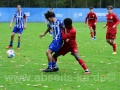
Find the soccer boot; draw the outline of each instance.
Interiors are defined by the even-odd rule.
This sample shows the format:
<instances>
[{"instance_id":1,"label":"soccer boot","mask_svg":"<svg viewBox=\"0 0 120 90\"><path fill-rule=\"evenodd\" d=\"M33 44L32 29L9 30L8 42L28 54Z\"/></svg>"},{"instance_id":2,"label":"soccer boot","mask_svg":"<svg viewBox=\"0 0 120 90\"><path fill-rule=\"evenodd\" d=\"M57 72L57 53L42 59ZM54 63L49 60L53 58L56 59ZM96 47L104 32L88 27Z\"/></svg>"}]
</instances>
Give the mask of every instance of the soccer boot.
<instances>
[{"instance_id":1,"label":"soccer boot","mask_svg":"<svg viewBox=\"0 0 120 90\"><path fill-rule=\"evenodd\" d=\"M55 72L59 71L59 68L58 67L54 67L53 70L53 72Z\"/></svg>"},{"instance_id":2,"label":"soccer boot","mask_svg":"<svg viewBox=\"0 0 120 90\"><path fill-rule=\"evenodd\" d=\"M10 45L5 48L7 49L11 49L9 48L14 47Z\"/></svg>"},{"instance_id":3,"label":"soccer boot","mask_svg":"<svg viewBox=\"0 0 120 90\"><path fill-rule=\"evenodd\" d=\"M20 47L17 47L18 50L20 50Z\"/></svg>"},{"instance_id":4,"label":"soccer boot","mask_svg":"<svg viewBox=\"0 0 120 90\"><path fill-rule=\"evenodd\" d=\"M48 68L44 70L42 71L44 72L53 72L53 69L49 68Z\"/></svg>"},{"instance_id":5,"label":"soccer boot","mask_svg":"<svg viewBox=\"0 0 120 90\"><path fill-rule=\"evenodd\" d=\"M85 71L85 74L90 74L90 72L89 71Z\"/></svg>"},{"instance_id":6,"label":"soccer boot","mask_svg":"<svg viewBox=\"0 0 120 90\"><path fill-rule=\"evenodd\" d=\"M115 52L111 53L114 54L118 54Z\"/></svg>"}]
</instances>

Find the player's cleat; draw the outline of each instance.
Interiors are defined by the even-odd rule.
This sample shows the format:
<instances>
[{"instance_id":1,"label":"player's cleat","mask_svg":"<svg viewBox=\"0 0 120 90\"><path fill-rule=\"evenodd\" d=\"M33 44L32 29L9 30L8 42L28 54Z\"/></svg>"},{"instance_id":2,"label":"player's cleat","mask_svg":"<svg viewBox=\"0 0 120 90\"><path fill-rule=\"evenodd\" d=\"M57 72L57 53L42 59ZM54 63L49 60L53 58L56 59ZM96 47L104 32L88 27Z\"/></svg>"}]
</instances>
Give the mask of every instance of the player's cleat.
<instances>
[{"instance_id":1,"label":"player's cleat","mask_svg":"<svg viewBox=\"0 0 120 90\"><path fill-rule=\"evenodd\" d=\"M44 72L53 72L53 69L49 68L48 68L44 70L42 71Z\"/></svg>"},{"instance_id":2,"label":"player's cleat","mask_svg":"<svg viewBox=\"0 0 120 90\"><path fill-rule=\"evenodd\" d=\"M57 67L55 68L53 68L53 72L59 71L59 68Z\"/></svg>"},{"instance_id":3,"label":"player's cleat","mask_svg":"<svg viewBox=\"0 0 120 90\"><path fill-rule=\"evenodd\" d=\"M20 47L17 47L18 50L20 50Z\"/></svg>"},{"instance_id":4,"label":"player's cleat","mask_svg":"<svg viewBox=\"0 0 120 90\"><path fill-rule=\"evenodd\" d=\"M96 36L94 36L94 40L96 40Z\"/></svg>"},{"instance_id":5,"label":"player's cleat","mask_svg":"<svg viewBox=\"0 0 120 90\"><path fill-rule=\"evenodd\" d=\"M8 49L9 49L13 46L10 45L5 48Z\"/></svg>"},{"instance_id":6,"label":"player's cleat","mask_svg":"<svg viewBox=\"0 0 120 90\"><path fill-rule=\"evenodd\" d=\"M114 54L118 54L115 52L111 53Z\"/></svg>"},{"instance_id":7,"label":"player's cleat","mask_svg":"<svg viewBox=\"0 0 120 90\"><path fill-rule=\"evenodd\" d=\"M85 74L90 74L90 72L89 71L85 71Z\"/></svg>"},{"instance_id":8,"label":"player's cleat","mask_svg":"<svg viewBox=\"0 0 120 90\"><path fill-rule=\"evenodd\" d=\"M92 42L93 41L96 39L92 38Z\"/></svg>"}]
</instances>

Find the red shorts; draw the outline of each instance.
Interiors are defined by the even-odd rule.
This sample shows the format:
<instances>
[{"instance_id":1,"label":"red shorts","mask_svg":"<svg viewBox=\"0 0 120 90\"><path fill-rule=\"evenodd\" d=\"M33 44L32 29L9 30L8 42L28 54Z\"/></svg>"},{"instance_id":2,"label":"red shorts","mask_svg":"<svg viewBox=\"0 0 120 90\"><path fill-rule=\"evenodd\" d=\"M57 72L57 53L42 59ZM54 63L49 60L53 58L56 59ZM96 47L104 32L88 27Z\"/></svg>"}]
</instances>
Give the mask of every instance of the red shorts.
<instances>
[{"instance_id":1,"label":"red shorts","mask_svg":"<svg viewBox=\"0 0 120 90\"><path fill-rule=\"evenodd\" d=\"M106 39L116 39L116 35L117 31L116 33L116 28L108 28L107 31L106 35Z\"/></svg>"},{"instance_id":2,"label":"red shorts","mask_svg":"<svg viewBox=\"0 0 120 90\"><path fill-rule=\"evenodd\" d=\"M71 47L64 45L63 45L58 52L58 54L63 55L63 56L67 54L69 52L71 52L71 54L74 53L78 53L78 51L77 47Z\"/></svg>"},{"instance_id":3,"label":"red shorts","mask_svg":"<svg viewBox=\"0 0 120 90\"><path fill-rule=\"evenodd\" d=\"M96 25L92 24L88 24L89 28L93 28L91 29L96 30Z\"/></svg>"}]
</instances>

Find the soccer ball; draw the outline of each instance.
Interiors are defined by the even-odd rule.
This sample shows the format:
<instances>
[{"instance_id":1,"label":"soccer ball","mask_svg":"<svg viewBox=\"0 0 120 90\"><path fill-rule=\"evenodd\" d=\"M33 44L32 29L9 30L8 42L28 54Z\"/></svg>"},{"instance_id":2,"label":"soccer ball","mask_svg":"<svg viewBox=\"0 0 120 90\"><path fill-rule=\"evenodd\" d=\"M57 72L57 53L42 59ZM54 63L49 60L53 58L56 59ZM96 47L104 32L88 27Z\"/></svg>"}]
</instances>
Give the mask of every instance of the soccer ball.
<instances>
[{"instance_id":1,"label":"soccer ball","mask_svg":"<svg viewBox=\"0 0 120 90\"><path fill-rule=\"evenodd\" d=\"M15 52L12 50L8 50L6 53L8 58L13 58L15 56Z\"/></svg>"}]
</instances>

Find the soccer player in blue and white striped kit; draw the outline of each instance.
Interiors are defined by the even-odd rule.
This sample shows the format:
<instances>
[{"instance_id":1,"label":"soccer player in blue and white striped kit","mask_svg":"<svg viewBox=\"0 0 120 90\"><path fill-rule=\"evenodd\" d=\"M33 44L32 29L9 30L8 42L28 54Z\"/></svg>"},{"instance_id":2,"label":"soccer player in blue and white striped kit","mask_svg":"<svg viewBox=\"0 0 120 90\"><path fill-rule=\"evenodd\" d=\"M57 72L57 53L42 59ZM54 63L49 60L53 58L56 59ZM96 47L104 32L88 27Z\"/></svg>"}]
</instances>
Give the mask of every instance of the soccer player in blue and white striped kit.
<instances>
[{"instance_id":1,"label":"soccer player in blue and white striped kit","mask_svg":"<svg viewBox=\"0 0 120 90\"><path fill-rule=\"evenodd\" d=\"M62 36L62 29L63 25L62 27L62 22L59 20L55 18L55 16L54 12L47 11L49 12L45 13L45 18L49 21L47 30L43 33L45 34L40 35L40 39L41 38L44 36L52 29L53 33L53 40L51 44L50 44L48 49L46 53L48 60L48 68L42 71L47 72L49 72L58 71L59 69L56 64L56 62L52 62L53 56L52 58L52 53L55 52L55 53L58 52L61 47L63 43Z\"/></svg>"},{"instance_id":2,"label":"soccer player in blue and white striped kit","mask_svg":"<svg viewBox=\"0 0 120 90\"><path fill-rule=\"evenodd\" d=\"M10 30L12 28L12 24L14 21L15 19L15 25L11 35L11 40L9 46L6 47L6 49L8 49L12 47L13 46L13 42L15 34L18 33L18 46L17 47L19 51L20 49L20 38L24 28L25 30L26 28L27 18L24 12L21 11L21 5L17 5L17 11L15 12L10 24Z\"/></svg>"}]
</instances>

